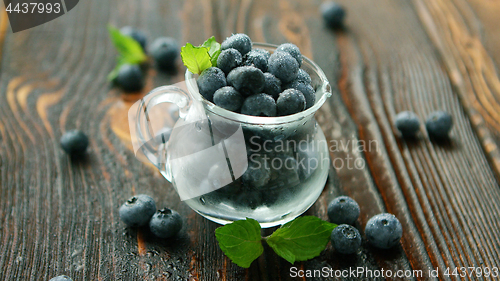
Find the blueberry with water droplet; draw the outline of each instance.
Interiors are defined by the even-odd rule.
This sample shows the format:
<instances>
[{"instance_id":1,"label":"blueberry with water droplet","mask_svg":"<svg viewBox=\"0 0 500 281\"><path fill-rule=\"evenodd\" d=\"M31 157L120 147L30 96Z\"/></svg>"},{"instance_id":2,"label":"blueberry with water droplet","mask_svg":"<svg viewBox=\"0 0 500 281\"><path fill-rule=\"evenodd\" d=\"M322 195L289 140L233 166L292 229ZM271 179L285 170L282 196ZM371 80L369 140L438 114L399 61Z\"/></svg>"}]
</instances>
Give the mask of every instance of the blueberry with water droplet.
<instances>
[{"instance_id":1,"label":"blueberry with water droplet","mask_svg":"<svg viewBox=\"0 0 500 281\"><path fill-rule=\"evenodd\" d=\"M60 140L60 144L63 150L67 153L71 155L80 155L86 152L89 142L88 137L82 132L78 130L72 130L67 132L62 136Z\"/></svg>"},{"instance_id":2,"label":"blueberry with water droplet","mask_svg":"<svg viewBox=\"0 0 500 281\"><path fill-rule=\"evenodd\" d=\"M137 227L147 225L156 210L156 205L153 199L149 195L140 194L130 198L120 207L119 212L120 219L127 225L131 227Z\"/></svg>"},{"instance_id":3,"label":"blueberry with water droplet","mask_svg":"<svg viewBox=\"0 0 500 281\"><path fill-rule=\"evenodd\" d=\"M397 218L392 214L387 213L383 213L375 216L370 219L367 223L365 229L365 234L367 239L369 243L375 247L382 249L388 249L398 244L401 238L403 233L401 224Z\"/></svg>"},{"instance_id":4,"label":"blueberry with water droplet","mask_svg":"<svg viewBox=\"0 0 500 281\"><path fill-rule=\"evenodd\" d=\"M345 224L341 224L334 229L331 234L331 242L333 247L338 253L345 254L355 254L361 245L361 236L358 230L352 226Z\"/></svg>"},{"instance_id":5,"label":"blueberry with water droplet","mask_svg":"<svg viewBox=\"0 0 500 281\"><path fill-rule=\"evenodd\" d=\"M159 210L154 214L149 223L149 226L152 233L161 238L169 238L175 235L181 230L182 226L182 219L180 215L175 211L167 208L162 208L164 209Z\"/></svg>"}]
</instances>

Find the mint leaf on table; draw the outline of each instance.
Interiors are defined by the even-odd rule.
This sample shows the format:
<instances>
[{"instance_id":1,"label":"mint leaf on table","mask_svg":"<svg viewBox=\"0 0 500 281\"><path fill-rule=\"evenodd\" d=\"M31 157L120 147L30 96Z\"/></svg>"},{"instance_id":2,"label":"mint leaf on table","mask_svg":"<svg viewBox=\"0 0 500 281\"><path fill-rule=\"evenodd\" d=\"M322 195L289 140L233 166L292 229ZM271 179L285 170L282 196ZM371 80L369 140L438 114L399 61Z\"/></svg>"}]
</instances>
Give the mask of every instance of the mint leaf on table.
<instances>
[{"instance_id":1,"label":"mint leaf on table","mask_svg":"<svg viewBox=\"0 0 500 281\"><path fill-rule=\"evenodd\" d=\"M181 48L181 57L184 64L188 69L191 73L200 74L204 70L212 66L211 59L209 53L209 48L200 46L201 47L196 47L189 43L187 45Z\"/></svg>"},{"instance_id":2,"label":"mint leaf on table","mask_svg":"<svg viewBox=\"0 0 500 281\"><path fill-rule=\"evenodd\" d=\"M260 224L256 220L247 218L246 220L239 220L216 229L215 234L220 247L225 254L236 264L241 267L246 268L250 267L251 263L263 253L263 250Z\"/></svg>"},{"instance_id":3,"label":"mint leaf on table","mask_svg":"<svg viewBox=\"0 0 500 281\"><path fill-rule=\"evenodd\" d=\"M116 28L110 25L109 24L108 29L112 41L119 54L117 58L117 62L116 66L112 72L108 76L108 80L114 80L118 73L120 67L124 64L140 64L148 59L139 43L131 37L123 34Z\"/></svg>"},{"instance_id":4,"label":"mint leaf on table","mask_svg":"<svg viewBox=\"0 0 500 281\"><path fill-rule=\"evenodd\" d=\"M212 66L217 66L217 61L218 57L221 52L221 44L217 42L214 36L212 36L204 42L201 46L209 49L209 53L211 60Z\"/></svg>"},{"instance_id":5,"label":"mint leaf on table","mask_svg":"<svg viewBox=\"0 0 500 281\"><path fill-rule=\"evenodd\" d=\"M313 216L307 216L303 217L300 217L282 226L271 235L265 239L268 245L280 256L293 264L296 261L304 261L318 256L325 248L330 239L330 236L333 230L337 225L322 220Z\"/></svg>"}]
</instances>

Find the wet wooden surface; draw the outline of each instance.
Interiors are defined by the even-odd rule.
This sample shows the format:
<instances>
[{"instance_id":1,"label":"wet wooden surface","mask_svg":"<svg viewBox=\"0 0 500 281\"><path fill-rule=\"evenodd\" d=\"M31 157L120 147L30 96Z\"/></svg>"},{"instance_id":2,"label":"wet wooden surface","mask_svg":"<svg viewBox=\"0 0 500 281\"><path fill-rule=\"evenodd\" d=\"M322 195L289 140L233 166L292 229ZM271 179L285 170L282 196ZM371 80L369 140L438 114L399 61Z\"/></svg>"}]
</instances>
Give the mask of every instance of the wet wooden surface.
<instances>
[{"instance_id":1,"label":"wet wooden surface","mask_svg":"<svg viewBox=\"0 0 500 281\"><path fill-rule=\"evenodd\" d=\"M160 36L172 36L180 42L200 43L213 34L220 41L233 32L245 32L255 41L274 43L293 42L300 47L304 55L316 61L328 76L335 93L316 116L329 141L376 143L376 147L360 151L350 146L331 151L332 159L363 159L367 165L359 169L333 168L326 188L319 200L307 213L326 219L327 201L340 194L352 195L361 205L361 215L356 226L361 230L372 215L387 211L395 214L403 224L404 235L400 245L389 251L379 251L365 245L358 255L348 258L336 255L330 245L318 258L292 265L300 269L344 269L361 266L371 269L424 271L421 280L428 280L428 269L438 268L442 281L462 278L443 274L447 267L500 267L500 188L500 84L498 70L500 63L500 2L489 0L417 0L339 1L348 11L346 29L334 32L323 26L318 10L321 1L284 0L272 1L249 0L229 1L83 0L67 15L33 29L13 34L3 11L0 17L0 280L47 280L62 273L81 280L332 280L328 278L291 278L289 263L278 257L269 249L247 269L239 268L226 258L216 244L214 230L218 225L202 218L181 202L171 186L155 169L136 160L131 150L126 109L140 96L126 96L109 86L105 77L113 67L116 53L109 41L106 24L131 25L147 31L150 40ZM167 206L179 211L186 221L180 236L172 240L155 239L149 232L126 229L118 217L118 206L130 196L139 193L152 194L159 207ZM398 137L393 125L395 115L402 110L412 110L423 119L434 110L446 110L452 114L455 122L450 141L439 143L431 141L423 130L417 141L406 141ZM89 155L81 161L71 161L59 148L58 140L64 132L76 127L91 136ZM182 81L184 68L179 61L179 72L165 75L150 69L144 94L156 86ZM472 276L461 279L492 279Z\"/></svg>"}]
</instances>

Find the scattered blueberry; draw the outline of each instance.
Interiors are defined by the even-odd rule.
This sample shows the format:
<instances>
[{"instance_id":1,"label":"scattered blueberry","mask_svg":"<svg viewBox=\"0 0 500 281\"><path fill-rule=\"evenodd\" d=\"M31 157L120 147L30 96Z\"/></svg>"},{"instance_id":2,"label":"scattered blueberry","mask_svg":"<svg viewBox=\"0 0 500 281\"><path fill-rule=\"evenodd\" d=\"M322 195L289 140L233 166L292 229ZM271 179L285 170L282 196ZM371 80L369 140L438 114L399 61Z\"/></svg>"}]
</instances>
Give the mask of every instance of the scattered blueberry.
<instances>
[{"instance_id":1,"label":"scattered blueberry","mask_svg":"<svg viewBox=\"0 0 500 281\"><path fill-rule=\"evenodd\" d=\"M287 83L291 82L297 78L298 71L299 65L296 59L286 52L274 52L270 57L268 63L268 71L275 76L280 79L283 83Z\"/></svg>"},{"instance_id":2,"label":"scattered blueberry","mask_svg":"<svg viewBox=\"0 0 500 281\"><path fill-rule=\"evenodd\" d=\"M213 96L216 90L223 87L227 85L226 80L224 73L220 68L216 67L210 67L202 72L197 80L197 82L200 94L206 99L213 102Z\"/></svg>"},{"instance_id":3,"label":"scattered blueberry","mask_svg":"<svg viewBox=\"0 0 500 281\"><path fill-rule=\"evenodd\" d=\"M135 227L147 225L156 210L156 205L153 199L147 195L141 194L132 197L127 200L119 209L119 215L122 221L127 225L131 227Z\"/></svg>"},{"instance_id":4,"label":"scattered blueberry","mask_svg":"<svg viewBox=\"0 0 500 281\"><path fill-rule=\"evenodd\" d=\"M276 103L277 107L277 115L282 116L294 114L304 110L306 106L306 101L304 96L299 90L293 89L288 89L280 93Z\"/></svg>"},{"instance_id":5,"label":"scattered blueberry","mask_svg":"<svg viewBox=\"0 0 500 281\"><path fill-rule=\"evenodd\" d=\"M120 29L120 32L124 35L132 37L134 40L138 42L144 51L146 50L146 45L147 39L145 33L140 30L134 28L130 26L125 26Z\"/></svg>"},{"instance_id":6,"label":"scattered blueberry","mask_svg":"<svg viewBox=\"0 0 500 281\"><path fill-rule=\"evenodd\" d=\"M65 275L60 275L62 276L58 276L51 279L48 281L74 281L71 278Z\"/></svg>"},{"instance_id":7,"label":"scattered blueberry","mask_svg":"<svg viewBox=\"0 0 500 281\"><path fill-rule=\"evenodd\" d=\"M217 67L218 67L226 74L227 74L233 69L241 65L242 63L242 56L240 52L233 48L228 48L230 49L223 50L220 54L217 60Z\"/></svg>"},{"instance_id":8,"label":"scattered blueberry","mask_svg":"<svg viewBox=\"0 0 500 281\"><path fill-rule=\"evenodd\" d=\"M217 90L214 94L214 103L219 106L223 108L234 112L238 112L243 104L245 98L231 86L226 86Z\"/></svg>"},{"instance_id":9,"label":"scattered blueberry","mask_svg":"<svg viewBox=\"0 0 500 281\"><path fill-rule=\"evenodd\" d=\"M427 118L426 123L426 127L428 134L432 137L439 139L443 139L447 138L450 131L453 125L452 117L448 112L438 111L433 113Z\"/></svg>"},{"instance_id":10,"label":"scattered blueberry","mask_svg":"<svg viewBox=\"0 0 500 281\"><path fill-rule=\"evenodd\" d=\"M306 84L306 83L295 80L295 81L289 84L287 84L285 88L289 89L290 88L296 89L300 91L304 95L306 102L306 109L312 107L315 103L316 97L314 89L310 84Z\"/></svg>"},{"instance_id":11,"label":"scattered blueberry","mask_svg":"<svg viewBox=\"0 0 500 281\"><path fill-rule=\"evenodd\" d=\"M401 224L397 218L392 214L387 213L383 213L375 216L370 219L367 223L365 229L365 234L369 243L375 247L382 249L388 249L398 244L402 236L402 228Z\"/></svg>"},{"instance_id":12,"label":"scattered blueberry","mask_svg":"<svg viewBox=\"0 0 500 281\"><path fill-rule=\"evenodd\" d=\"M298 63L299 67L302 65L302 55L298 47L295 45L291 43L284 43L286 44L281 44L276 50L276 52L280 52L280 51L289 53L291 56L295 58Z\"/></svg>"},{"instance_id":13,"label":"scattered blueberry","mask_svg":"<svg viewBox=\"0 0 500 281\"><path fill-rule=\"evenodd\" d=\"M260 94L256 94L246 98L242 106L241 111L242 114L257 116L272 117L276 116L277 110L276 103L272 96L262 93Z\"/></svg>"},{"instance_id":14,"label":"scattered blueberry","mask_svg":"<svg viewBox=\"0 0 500 281\"><path fill-rule=\"evenodd\" d=\"M227 38L222 42L221 47L222 50L233 48L237 50L241 53L242 56L246 54L251 51L252 47L252 43L251 40L248 35L240 33L239 34L235 34Z\"/></svg>"},{"instance_id":15,"label":"scattered blueberry","mask_svg":"<svg viewBox=\"0 0 500 281\"><path fill-rule=\"evenodd\" d=\"M416 114L412 112L408 111L404 111L397 114L395 123L396 127L401 133L404 137L413 137L417 134L420 129L420 121Z\"/></svg>"},{"instance_id":16,"label":"scattered blueberry","mask_svg":"<svg viewBox=\"0 0 500 281\"><path fill-rule=\"evenodd\" d=\"M151 55L154 59L157 65L160 70L167 71L175 68L175 63L180 51L179 46L176 40L172 38L168 37L160 37L155 40L152 44L150 50Z\"/></svg>"},{"instance_id":17,"label":"scattered blueberry","mask_svg":"<svg viewBox=\"0 0 500 281\"><path fill-rule=\"evenodd\" d=\"M258 68L263 72L266 72L267 70L268 59L266 55L260 51L252 50L245 55L243 59L243 64L246 65L252 65Z\"/></svg>"},{"instance_id":18,"label":"scattered blueberry","mask_svg":"<svg viewBox=\"0 0 500 281\"><path fill-rule=\"evenodd\" d=\"M310 76L307 72L302 69L299 69L296 81L303 82L307 84L311 84L311 80L312 81Z\"/></svg>"},{"instance_id":19,"label":"scattered blueberry","mask_svg":"<svg viewBox=\"0 0 500 281\"><path fill-rule=\"evenodd\" d=\"M344 19L346 15L346 13L343 7L336 3L331 1L327 1L329 2L324 2L320 7L320 11L327 26L331 28L341 28L343 25Z\"/></svg>"},{"instance_id":20,"label":"scattered blueberry","mask_svg":"<svg viewBox=\"0 0 500 281\"><path fill-rule=\"evenodd\" d=\"M227 76L227 83L235 88L237 91L246 96L262 92L265 85L265 76L261 70L253 66L244 66L233 69Z\"/></svg>"},{"instance_id":21,"label":"scattered blueberry","mask_svg":"<svg viewBox=\"0 0 500 281\"><path fill-rule=\"evenodd\" d=\"M358 230L354 227L350 225L345 224L341 224L334 228L331 234L331 242L333 247L338 253L343 254L355 254L361 245L361 236Z\"/></svg>"},{"instance_id":22,"label":"scattered blueberry","mask_svg":"<svg viewBox=\"0 0 500 281\"><path fill-rule=\"evenodd\" d=\"M242 181L243 185L252 188L260 189L264 187L269 181L271 177L271 173L270 166L266 157L264 157L260 154L254 154L249 157L248 162L248 168L242 176Z\"/></svg>"},{"instance_id":23,"label":"scattered blueberry","mask_svg":"<svg viewBox=\"0 0 500 281\"><path fill-rule=\"evenodd\" d=\"M356 201L351 198L347 196L339 196L330 202L327 210L330 221L336 224L354 224L358 218L360 213L360 208Z\"/></svg>"},{"instance_id":24,"label":"scattered blueberry","mask_svg":"<svg viewBox=\"0 0 500 281\"><path fill-rule=\"evenodd\" d=\"M121 87L123 91L128 92L137 92L141 90L144 86L144 76L139 66L135 64L123 64L119 69L118 74L116 79L116 83Z\"/></svg>"},{"instance_id":25,"label":"scattered blueberry","mask_svg":"<svg viewBox=\"0 0 500 281\"><path fill-rule=\"evenodd\" d=\"M182 219L180 215L175 211L167 208L164 208L154 213L149 223L149 226L152 233L158 237L163 238L169 238L177 234L181 230L182 226Z\"/></svg>"},{"instance_id":26,"label":"scattered blueberry","mask_svg":"<svg viewBox=\"0 0 500 281\"><path fill-rule=\"evenodd\" d=\"M267 73L264 73L265 79L265 85L263 91L265 93L272 96L275 100L276 100L281 92L281 81L269 72L265 72Z\"/></svg>"},{"instance_id":27,"label":"scattered blueberry","mask_svg":"<svg viewBox=\"0 0 500 281\"><path fill-rule=\"evenodd\" d=\"M258 48L254 48L256 49L251 50L262 54L265 56L266 60L268 60L271 54L270 53L270 52L264 49Z\"/></svg>"},{"instance_id":28,"label":"scattered blueberry","mask_svg":"<svg viewBox=\"0 0 500 281\"><path fill-rule=\"evenodd\" d=\"M67 154L74 155L80 155L84 153L87 149L89 142L88 137L82 132L78 130L71 130L62 135L60 140L60 144L62 148Z\"/></svg>"}]
</instances>

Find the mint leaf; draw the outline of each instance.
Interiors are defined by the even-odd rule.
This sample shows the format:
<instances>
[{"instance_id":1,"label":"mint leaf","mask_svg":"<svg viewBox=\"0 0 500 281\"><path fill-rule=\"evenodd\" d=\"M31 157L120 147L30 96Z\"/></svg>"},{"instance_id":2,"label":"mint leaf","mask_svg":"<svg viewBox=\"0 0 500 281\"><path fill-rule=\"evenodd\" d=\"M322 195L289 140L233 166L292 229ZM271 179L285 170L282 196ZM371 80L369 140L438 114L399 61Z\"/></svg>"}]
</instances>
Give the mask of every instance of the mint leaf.
<instances>
[{"instance_id":1,"label":"mint leaf","mask_svg":"<svg viewBox=\"0 0 500 281\"><path fill-rule=\"evenodd\" d=\"M114 80L118 73L120 67L124 64L140 64L148 59L139 43L129 36L124 35L116 28L110 25L109 24L108 29L112 41L119 54L117 58L117 63L114 69L108 76L108 80Z\"/></svg>"},{"instance_id":2,"label":"mint leaf","mask_svg":"<svg viewBox=\"0 0 500 281\"><path fill-rule=\"evenodd\" d=\"M304 261L318 256L325 248L330 239L331 232L337 225L325 221L313 216L306 216L304 217L300 217L282 226L271 235L265 239L268 245L280 256L293 264L296 261Z\"/></svg>"},{"instance_id":3,"label":"mint leaf","mask_svg":"<svg viewBox=\"0 0 500 281\"><path fill-rule=\"evenodd\" d=\"M212 66L216 67L217 65L217 60L221 52L220 48L219 50L214 53L211 57L211 60Z\"/></svg>"},{"instance_id":4,"label":"mint leaf","mask_svg":"<svg viewBox=\"0 0 500 281\"><path fill-rule=\"evenodd\" d=\"M209 54L211 59L211 63L213 67L217 66L217 61L218 57L221 52L221 44L217 42L214 36L212 36L204 42L201 46L209 49Z\"/></svg>"},{"instance_id":5,"label":"mint leaf","mask_svg":"<svg viewBox=\"0 0 500 281\"><path fill-rule=\"evenodd\" d=\"M253 219L248 218L245 220L239 220L216 229L215 232L216 237L223 252L236 264L241 267L246 268L250 267L251 263L263 253L263 247L261 242L262 238L260 232L261 228L259 223Z\"/></svg>"},{"instance_id":6,"label":"mint leaf","mask_svg":"<svg viewBox=\"0 0 500 281\"><path fill-rule=\"evenodd\" d=\"M189 71L196 74L200 74L204 70L212 66L212 64L210 60L209 49L205 47L196 47L189 43L187 45L181 48L181 57L185 66L187 67Z\"/></svg>"}]
</instances>

